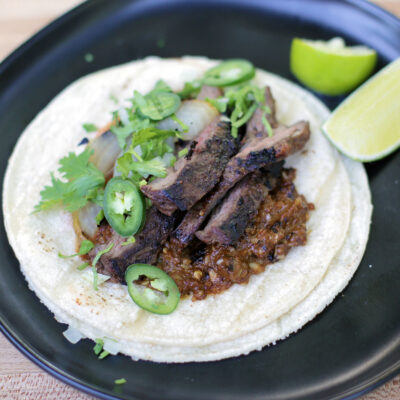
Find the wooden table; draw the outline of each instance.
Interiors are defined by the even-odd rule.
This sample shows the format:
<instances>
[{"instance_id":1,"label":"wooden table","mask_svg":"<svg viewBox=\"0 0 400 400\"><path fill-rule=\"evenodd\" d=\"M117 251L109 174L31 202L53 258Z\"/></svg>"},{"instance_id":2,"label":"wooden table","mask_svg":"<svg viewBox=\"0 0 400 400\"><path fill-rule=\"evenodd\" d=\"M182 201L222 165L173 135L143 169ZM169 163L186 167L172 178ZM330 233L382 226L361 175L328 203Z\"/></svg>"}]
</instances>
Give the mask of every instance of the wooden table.
<instances>
[{"instance_id":1,"label":"wooden table","mask_svg":"<svg viewBox=\"0 0 400 400\"><path fill-rule=\"evenodd\" d=\"M0 399L15 400L41 399L46 400L58 400L62 399L77 400L88 400L92 398L60 382L44 372L21 354L0 334ZM82 0L0 0L0 60L42 27L59 15L78 4ZM364 400L400 400L400 375L380 388L362 398ZM379 5L400 16L400 0L374 0Z\"/></svg>"}]
</instances>

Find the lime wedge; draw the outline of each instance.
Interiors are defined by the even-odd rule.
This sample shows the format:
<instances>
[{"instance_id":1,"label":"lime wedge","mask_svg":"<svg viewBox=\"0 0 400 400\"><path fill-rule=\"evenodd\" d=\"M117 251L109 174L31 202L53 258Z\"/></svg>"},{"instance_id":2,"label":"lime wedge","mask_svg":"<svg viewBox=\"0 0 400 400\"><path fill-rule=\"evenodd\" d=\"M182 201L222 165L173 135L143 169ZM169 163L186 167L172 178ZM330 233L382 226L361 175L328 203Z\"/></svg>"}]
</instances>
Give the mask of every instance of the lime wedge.
<instances>
[{"instance_id":1,"label":"lime wedge","mask_svg":"<svg viewBox=\"0 0 400 400\"><path fill-rule=\"evenodd\" d=\"M400 57L372 77L337 107L323 126L323 130L334 145L342 152L353 159L364 162L377 160L391 153L400 146Z\"/></svg>"},{"instance_id":2,"label":"lime wedge","mask_svg":"<svg viewBox=\"0 0 400 400\"><path fill-rule=\"evenodd\" d=\"M328 41L314 41L297 38L293 39L291 48L290 61L291 72L305 85L318 92L328 95L338 95L346 93L352 90L365 80L372 72L376 64L377 56L375 51L365 46L360 46L346 47L343 38L336 37Z\"/></svg>"}]
</instances>

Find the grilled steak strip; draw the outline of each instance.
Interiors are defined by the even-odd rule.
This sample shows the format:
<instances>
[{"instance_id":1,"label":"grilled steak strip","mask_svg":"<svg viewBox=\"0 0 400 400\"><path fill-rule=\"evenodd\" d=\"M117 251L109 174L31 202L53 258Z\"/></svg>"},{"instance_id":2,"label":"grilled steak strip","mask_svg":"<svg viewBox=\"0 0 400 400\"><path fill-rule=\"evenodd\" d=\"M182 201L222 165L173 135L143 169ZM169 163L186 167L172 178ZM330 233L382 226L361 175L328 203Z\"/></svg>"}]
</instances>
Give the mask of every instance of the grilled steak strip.
<instances>
[{"instance_id":1,"label":"grilled steak strip","mask_svg":"<svg viewBox=\"0 0 400 400\"><path fill-rule=\"evenodd\" d=\"M222 90L220 89L221 88L204 85L201 89L197 97L198 100L206 100L207 98L214 99L215 99L222 96L223 94Z\"/></svg>"},{"instance_id":2,"label":"grilled steak strip","mask_svg":"<svg viewBox=\"0 0 400 400\"><path fill-rule=\"evenodd\" d=\"M199 202L190 210L187 213L175 232L175 236L183 245L187 245L193 238L193 234L199 229L212 210L232 187L244 177L251 172L282 160L301 149L309 139L310 132L308 122L300 121L288 127L278 127L274 132L274 136L265 138L261 140L257 138L252 139L243 147L241 151L232 158L227 165L220 182L210 195L206 197Z\"/></svg>"},{"instance_id":3,"label":"grilled steak strip","mask_svg":"<svg viewBox=\"0 0 400 400\"><path fill-rule=\"evenodd\" d=\"M159 212L156 207L152 207L146 211L146 222L141 232L135 236L136 242L125 246L121 245L127 240L120 236L107 225L107 228L112 230L111 237L107 242L96 246L89 254L89 258L92 260L99 250L106 248L112 241L114 245L110 252L102 255L97 265L97 271L111 277L110 281L114 282L125 283L125 271L130 264L138 263L155 264L162 247L171 233L172 233L176 225L177 219L177 215L167 216Z\"/></svg>"},{"instance_id":4,"label":"grilled steak strip","mask_svg":"<svg viewBox=\"0 0 400 400\"><path fill-rule=\"evenodd\" d=\"M260 171L256 171L242 179L227 195L222 202L213 212L209 221L203 230L196 232L197 238L208 244L216 243L224 245L229 245L234 243L240 238L251 221L255 216L261 203L264 199L268 191L266 183L269 184L269 190L276 186L277 179L269 179L269 182L265 182L266 176Z\"/></svg>"},{"instance_id":5,"label":"grilled steak strip","mask_svg":"<svg viewBox=\"0 0 400 400\"><path fill-rule=\"evenodd\" d=\"M194 206L186 215L175 233L176 239L186 246L193 238L194 233L199 229L213 208L216 206L223 196L222 192L218 192L218 186L213 192L194 205ZM246 131L241 143L242 147L256 138L265 137L269 136L262 122L263 110L257 109L247 124ZM271 125L272 128L276 128L278 125L275 114L276 114L276 107L275 102L270 89L267 85L265 88L265 104L270 108L271 113L267 115L267 119ZM209 87L203 86L204 89Z\"/></svg>"},{"instance_id":6,"label":"grilled steak strip","mask_svg":"<svg viewBox=\"0 0 400 400\"><path fill-rule=\"evenodd\" d=\"M240 181L223 200L223 203L219 205L220 211L218 215L214 209L211 219L203 230L204 233L195 234L199 239L207 243L215 242L225 244L230 244L238 240L257 210L262 199L261 194L266 192L265 186L261 182L261 176L255 172L248 179L244 178L245 182ZM242 146L246 145L256 138L260 139L268 137L268 132L262 121L264 112L262 109L258 108L246 125L246 131L242 141ZM276 106L270 88L266 85L263 104L270 108L270 112L266 114L266 118L273 130L279 126L276 117ZM236 203L234 199L241 199L241 202L247 204L247 208ZM249 182L254 183L254 188L249 187ZM280 173L281 167L280 162L277 169ZM231 228L235 225L235 229ZM207 238L207 234L211 235Z\"/></svg>"},{"instance_id":7,"label":"grilled steak strip","mask_svg":"<svg viewBox=\"0 0 400 400\"><path fill-rule=\"evenodd\" d=\"M231 187L248 173L284 159L303 148L310 136L309 123L305 121L300 121L288 127L281 126L275 129L273 137L266 137L261 140L256 138L246 143L242 150L230 160L225 169L220 186Z\"/></svg>"},{"instance_id":8,"label":"grilled steak strip","mask_svg":"<svg viewBox=\"0 0 400 400\"><path fill-rule=\"evenodd\" d=\"M179 159L173 168L169 169L167 177L163 178L159 178L140 188L146 197L150 198L155 206L163 213L167 215L172 215L177 209L184 210L188 210L199 200L215 186L223 172L230 158L237 150L237 141L232 137L228 124L218 117L201 132L196 141L192 142L189 153L183 158Z\"/></svg>"},{"instance_id":9,"label":"grilled steak strip","mask_svg":"<svg viewBox=\"0 0 400 400\"><path fill-rule=\"evenodd\" d=\"M268 136L268 133L262 121L262 118L264 111L258 108L248 122L246 128L246 132L242 142L246 142L251 139L255 138L263 138ZM278 127L278 123L276 119L276 107L275 102L270 89L267 85L265 88L265 100L264 104L270 108L271 112L266 115L267 120L271 126L272 130Z\"/></svg>"}]
</instances>

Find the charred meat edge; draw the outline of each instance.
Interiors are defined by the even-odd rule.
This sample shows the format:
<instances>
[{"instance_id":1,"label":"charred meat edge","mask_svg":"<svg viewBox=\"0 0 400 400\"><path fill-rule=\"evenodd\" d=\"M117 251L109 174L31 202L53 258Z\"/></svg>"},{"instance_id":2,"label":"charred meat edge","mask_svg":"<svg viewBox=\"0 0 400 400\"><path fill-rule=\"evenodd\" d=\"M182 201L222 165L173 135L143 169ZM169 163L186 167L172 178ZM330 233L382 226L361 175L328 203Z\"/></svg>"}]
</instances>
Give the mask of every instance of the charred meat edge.
<instances>
[{"instance_id":1,"label":"charred meat edge","mask_svg":"<svg viewBox=\"0 0 400 400\"><path fill-rule=\"evenodd\" d=\"M141 187L143 194L150 199L157 208L163 213L167 215L171 215L178 209L184 211L189 209L216 185L226 166L230 158L237 150L237 142L231 135L228 123L222 121L220 115L200 133L196 140L192 142L189 152L185 157L178 160L174 167L169 169L168 174L165 178L159 178L146 185Z\"/></svg>"},{"instance_id":2,"label":"charred meat edge","mask_svg":"<svg viewBox=\"0 0 400 400\"><path fill-rule=\"evenodd\" d=\"M209 221L203 230L196 232L197 238L207 244L217 243L224 245L230 245L235 243L242 235L252 219L256 216L260 205L269 191L276 186L277 179L269 176L260 171L257 171L248 175L244 178L236 185L230 191L219 206L214 210Z\"/></svg>"},{"instance_id":3,"label":"charred meat edge","mask_svg":"<svg viewBox=\"0 0 400 400\"><path fill-rule=\"evenodd\" d=\"M241 236L256 213L261 202L268 190L266 186L261 182L262 176L259 172L254 172L239 182L226 196L216 210L213 210L210 220L202 231L198 231L196 235L199 239L208 244L215 243L227 245L234 244ZM248 122L246 128L246 132L242 141L243 146L251 142L256 138L260 139L268 136L268 132L262 120L264 112L262 109L258 108ZM272 129L278 128L278 123L276 119L276 106L270 88L266 85L264 96L264 104L268 106L270 110L266 117ZM277 179L270 175L269 183L274 179L274 187ZM281 168L281 164L278 165L279 175Z\"/></svg>"},{"instance_id":4,"label":"charred meat edge","mask_svg":"<svg viewBox=\"0 0 400 400\"><path fill-rule=\"evenodd\" d=\"M190 211L179 226L176 232L176 238L183 244L187 245L193 238L194 233L199 229L205 220L212 208L214 208L221 199L217 199L215 203L214 202L213 192L199 202L203 204L195 204L193 211ZM269 136L262 121L263 110L257 109L246 125L246 131L241 143L242 148L254 139ZM275 114L276 114L276 105L270 89L268 86L265 87L264 104L269 107L270 112L266 117L272 128L274 128L278 126ZM205 216L201 213L206 209ZM206 206L209 200L211 202L209 206ZM199 211L200 215L195 211Z\"/></svg>"},{"instance_id":5,"label":"charred meat edge","mask_svg":"<svg viewBox=\"0 0 400 400\"><path fill-rule=\"evenodd\" d=\"M96 245L89 254L91 261L99 251L107 247L109 243L113 242L114 246L111 251L103 255L98 262L97 267L97 272L107 275L111 277L110 281L125 284L125 272L128 266L136 263L155 264L162 247L175 228L178 217L175 213L173 216L167 216L159 212L154 206L146 211L146 222L143 229L139 234L135 236L136 242L125 246L121 245L126 241L113 230L111 238L106 244L100 245Z\"/></svg>"},{"instance_id":6,"label":"charred meat edge","mask_svg":"<svg viewBox=\"0 0 400 400\"><path fill-rule=\"evenodd\" d=\"M175 233L176 237L181 244L186 245L193 239L193 235L201 226L212 210L233 186L248 174L256 170L282 160L301 149L309 139L310 133L308 122L300 121L288 127L279 127L275 129L273 137L267 137L261 140L257 138L250 140L248 144L242 148L242 150L230 160L226 167L220 182L210 195L206 197L196 204L192 209L188 211Z\"/></svg>"}]
</instances>

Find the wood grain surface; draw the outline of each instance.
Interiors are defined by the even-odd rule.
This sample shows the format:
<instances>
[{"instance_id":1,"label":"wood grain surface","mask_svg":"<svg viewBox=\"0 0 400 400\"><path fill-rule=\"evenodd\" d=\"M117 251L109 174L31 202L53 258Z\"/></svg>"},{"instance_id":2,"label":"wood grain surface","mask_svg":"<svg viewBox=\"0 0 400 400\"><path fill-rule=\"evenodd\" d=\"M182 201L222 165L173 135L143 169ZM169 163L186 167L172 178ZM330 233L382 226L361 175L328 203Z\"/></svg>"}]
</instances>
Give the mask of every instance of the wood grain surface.
<instances>
[{"instance_id":1,"label":"wood grain surface","mask_svg":"<svg viewBox=\"0 0 400 400\"><path fill-rule=\"evenodd\" d=\"M88 400L92 398L76 390L55 379L40 369L21 354L0 334L0 399L13 400L61 400L65 399L72 400ZM38 30L55 18L78 4L82 0L0 0L0 61ZM400 400L400 375L383 386L364 396L361 400ZM400 17L400 0L375 0L374 2Z\"/></svg>"}]
</instances>

